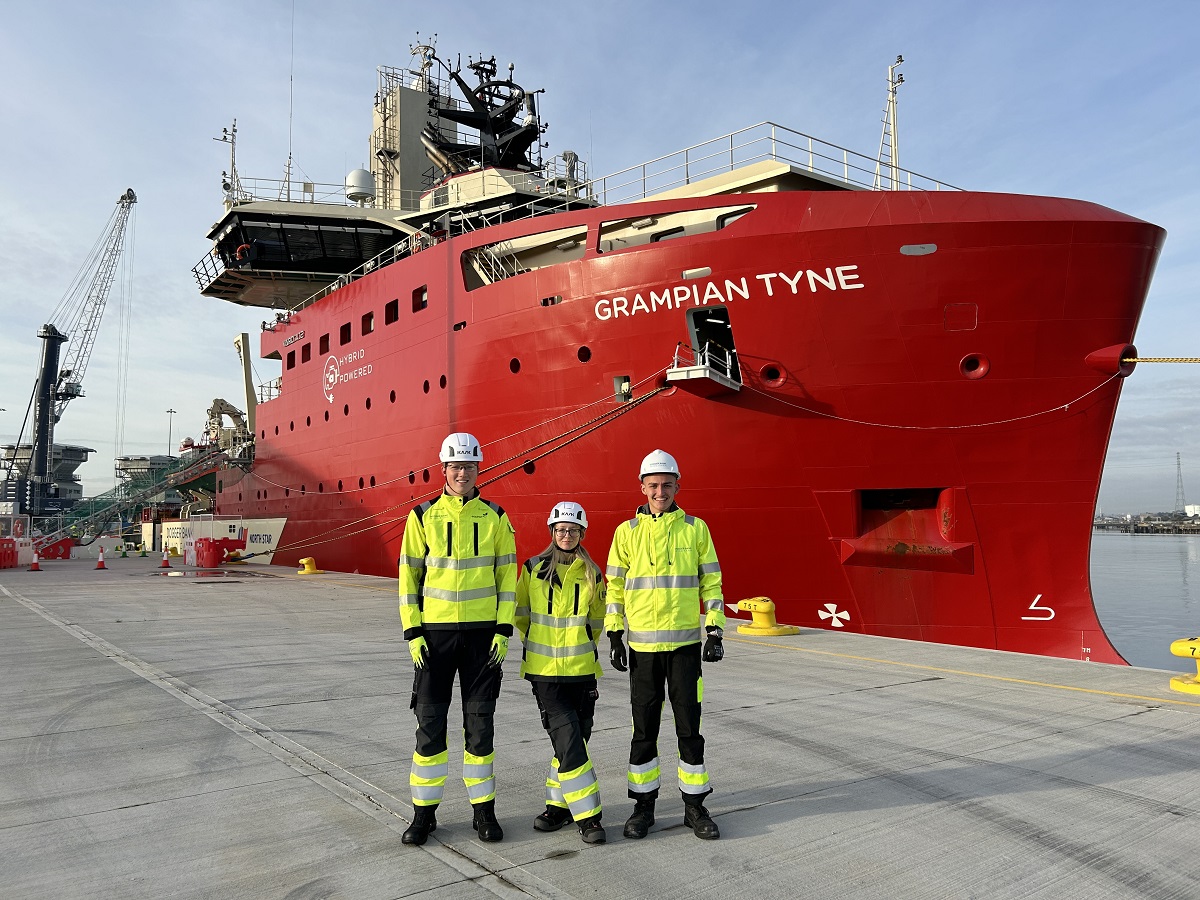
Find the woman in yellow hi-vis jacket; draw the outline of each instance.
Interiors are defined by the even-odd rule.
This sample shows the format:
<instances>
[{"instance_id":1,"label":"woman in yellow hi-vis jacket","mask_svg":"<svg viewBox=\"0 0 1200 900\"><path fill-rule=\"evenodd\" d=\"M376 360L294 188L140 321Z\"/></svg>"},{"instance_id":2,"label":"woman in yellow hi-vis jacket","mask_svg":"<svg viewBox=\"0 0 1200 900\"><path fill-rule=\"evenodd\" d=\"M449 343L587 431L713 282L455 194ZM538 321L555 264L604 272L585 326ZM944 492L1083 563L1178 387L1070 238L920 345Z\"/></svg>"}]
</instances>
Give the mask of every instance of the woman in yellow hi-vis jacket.
<instances>
[{"instance_id":1,"label":"woman in yellow hi-vis jacket","mask_svg":"<svg viewBox=\"0 0 1200 900\"><path fill-rule=\"evenodd\" d=\"M603 576L581 543L587 524L586 512L575 502L559 502L547 518L552 542L542 553L523 564L517 583L515 625L524 643L520 674L531 683L544 726L555 750L546 783L546 810L535 819L534 826L538 831L555 831L573 819L585 843L604 843L607 837L601 824L601 806L598 783L587 746L592 728L600 670L596 641L601 632L605 610Z\"/></svg>"}]
</instances>

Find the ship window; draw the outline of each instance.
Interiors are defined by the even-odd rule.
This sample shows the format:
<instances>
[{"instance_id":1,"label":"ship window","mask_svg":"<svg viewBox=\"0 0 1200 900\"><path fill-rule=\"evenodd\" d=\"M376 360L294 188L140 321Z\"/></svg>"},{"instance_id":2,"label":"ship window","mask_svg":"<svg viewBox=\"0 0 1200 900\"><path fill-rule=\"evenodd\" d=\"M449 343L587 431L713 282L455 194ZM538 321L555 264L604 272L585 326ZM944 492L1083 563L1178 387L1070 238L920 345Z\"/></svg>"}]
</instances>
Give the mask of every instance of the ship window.
<instances>
[{"instance_id":1,"label":"ship window","mask_svg":"<svg viewBox=\"0 0 1200 900\"><path fill-rule=\"evenodd\" d=\"M742 218L755 208L753 207L744 207L744 208L723 214L718 216L716 220L716 229L721 230L727 227Z\"/></svg>"},{"instance_id":2,"label":"ship window","mask_svg":"<svg viewBox=\"0 0 1200 900\"><path fill-rule=\"evenodd\" d=\"M296 355L294 350L288 352L286 359L286 368L290 370L291 369L295 368L296 362Z\"/></svg>"},{"instance_id":3,"label":"ship window","mask_svg":"<svg viewBox=\"0 0 1200 900\"><path fill-rule=\"evenodd\" d=\"M425 309L428 305L428 289L427 285L423 285L412 292L412 311L415 313Z\"/></svg>"},{"instance_id":4,"label":"ship window","mask_svg":"<svg viewBox=\"0 0 1200 900\"><path fill-rule=\"evenodd\" d=\"M301 362L304 363L309 362L311 358L311 343L305 343L301 349Z\"/></svg>"},{"instance_id":5,"label":"ship window","mask_svg":"<svg viewBox=\"0 0 1200 900\"><path fill-rule=\"evenodd\" d=\"M650 239L651 243L659 242L685 236L686 232L685 228L681 226L652 234Z\"/></svg>"},{"instance_id":6,"label":"ship window","mask_svg":"<svg viewBox=\"0 0 1200 900\"><path fill-rule=\"evenodd\" d=\"M319 353L323 355L328 354L330 349L330 334L323 334L319 340Z\"/></svg>"},{"instance_id":7,"label":"ship window","mask_svg":"<svg viewBox=\"0 0 1200 900\"><path fill-rule=\"evenodd\" d=\"M365 336L371 334L374 329L374 312L369 312L362 316L361 323L361 334Z\"/></svg>"},{"instance_id":8,"label":"ship window","mask_svg":"<svg viewBox=\"0 0 1200 900\"><path fill-rule=\"evenodd\" d=\"M466 289L472 290L530 272L583 258L587 250L587 226L582 225L526 235L465 250L461 257L461 265Z\"/></svg>"},{"instance_id":9,"label":"ship window","mask_svg":"<svg viewBox=\"0 0 1200 900\"><path fill-rule=\"evenodd\" d=\"M340 331L339 340L341 345L349 344L352 339L352 331L350 323L345 323L341 326Z\"/></svg>"},{"instance_id":10,"label":"ship window","mask_svg":"<svg viewBox=\"0 0 1200 900\"><path fill-rule=\"evenodd\" d=\"M385 305L385 325L389 325L397 322L399 317L398 307L399 301L395 299Z\"/></svg>"},{"instance_id":11,"label":"ship window","mask_svg":"<svg viewBox=\"0 0 1200 900\"><path fill-rule=\"evenodd\" d=\"M554 295L542 298L540 302L543 307L547 307L561 303L563 299L561 295Z\"/></svg>"}]
</instances>

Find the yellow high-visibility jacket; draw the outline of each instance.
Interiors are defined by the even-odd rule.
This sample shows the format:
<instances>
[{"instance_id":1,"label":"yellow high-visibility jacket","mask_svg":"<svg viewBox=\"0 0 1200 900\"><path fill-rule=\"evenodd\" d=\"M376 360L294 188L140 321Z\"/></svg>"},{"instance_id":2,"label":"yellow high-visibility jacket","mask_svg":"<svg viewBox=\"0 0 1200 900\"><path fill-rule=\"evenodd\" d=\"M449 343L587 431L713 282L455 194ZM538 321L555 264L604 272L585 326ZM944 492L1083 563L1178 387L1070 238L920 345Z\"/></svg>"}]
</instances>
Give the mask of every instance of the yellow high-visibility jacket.
<instances>
[{"instance_id":1,"label":"yellow high-visibility jacket","mask_svg":"<svg viewBox=\"0 0 1200 900\"><path fill-rule=\"evenodd\" d=\"M399 608L406 639L414 629L442 630L487 628L511 635L515 607L516 563L515 531L502 507L480 498L478 492L468 500L446 493L413 509L406 522L399 561Z\"/></svg>"},{"instance_id":2,"label":"yellow high-visibility jacket","mask_svg":"<svg viewBox=\"0 0 1200 900\"><path fill-rule=\"evenodd\" d=\"M529 680L568 681L590 680L601 675L596 643L601 635L605 611L603 576L598 572L591 578L583 561L575 558L569 565L559 563L549 581L538 576L539 567L545 560L534 558L523 564L517 584L515 624L524 644L520 675Z\"/></svg>"},{"instance_id":3,"label":"yellow high-visibility jacket","mask_svg":"<svg viewBox=\"0 0 1200 900\"><path fill-rule=\"evenodd\" d=\"M636 517L619 525L614 534L607 565L608 584L605 631L621 631L627 618L629 646L638 651L668 650L700 642L700 608L705 610L704 625L723 629L725 625L720 567L708 528L703 520L686 514L678 506L659 516L650 515L648 506L639 507Z\"/></svg>"}]
</instances>

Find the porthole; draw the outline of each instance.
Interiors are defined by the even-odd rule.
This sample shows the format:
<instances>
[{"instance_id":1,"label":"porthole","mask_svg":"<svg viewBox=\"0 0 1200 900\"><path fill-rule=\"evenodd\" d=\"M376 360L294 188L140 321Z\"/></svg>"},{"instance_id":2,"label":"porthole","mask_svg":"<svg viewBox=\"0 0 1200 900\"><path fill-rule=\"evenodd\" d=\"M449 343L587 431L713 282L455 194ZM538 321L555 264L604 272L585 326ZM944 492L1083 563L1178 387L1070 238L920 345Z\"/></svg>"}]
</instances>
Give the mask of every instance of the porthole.
<instances>
[{"instance_id":1,"label":"porthole","mask_svg":"<svg viewBox=\"0 0 1200 900\"><path fill-rule=\"evenodd\" d=\"M577 356L580 362L586 363L591 359L591 350L586 346L581 346L577 352Z\"/></svg>"},{"instance_id":2,"label":"porthole","mask_svg":"<svg viewBox=\"0 0 1200 900\"><path fill-rule=\"evenodd\" d=\"M423 383L423 392L428 394L430 389L430 382L426 379Z\"/></svg>"},{"instance_id":3,"label":"porthole","mask_svg":"<svg viewBox=\"0 0 1200 900\"><path fill-rule=\"evenodd\" d=\"M376 485L376 481L375 476L371 475L369 481L370 487L374 488Z\"/></svg>"},{"instance_id":4,"label":"porthole","mask_svg":"<svg viewBox=\"0 0 1200 900\"><path fill-rule=\"evenodd\" d=\"M442 374L439 379L439 386L441 389L445 389L448 383L446 375Z\"/></svg>"},{"instance_id":5,"label":"porthole","mask_svg":"<svg viewBox=\"0 0 1200 900\"><path fill-rule=\"evenodd\" d=\"M393 389L390 393L390 401L391 403L395 403L396 399L396 393Z\"/></svg>"},{"instance_id":6,"label":"porthole","mask_svg":"<svg viewBox=\"0 0 1200 900\"><path fill-rule=\"evenodd\" d=\"M329 420L329 412L327 409L324 413L324 419L327 423Z\"/></svg>"},{"instance_id":7,"label":"porthole","mask_svg":"<svg viewBox=\"0 0 1200 900\"><path fill-rule=\"evenodd\" d=\"M306 494L306 489L305 485L302 484L300 490L302 496Z\"/></svg>"},{"instance_id":8,"label":"porthole","mask_svg":"<svg viewBox=\"0 0 1200 900\"><path fill-rule=\"evenodd\" d=\"M422 474L422 479L424 483L428 483L430 479L429 470L425 469Z\"/></svg>"},{"instance_id":9,"label":"porthole","mask_svg":"<svg viewBox=\"0 0 1200 900\"><path fill-rule=\"evenodd\" d=\"M349 412L349 408L348 404L344 404L343 410L343 414L344 416L348 416Z\"/></svg>"},{"instance_id":10,"label":"porthole","mask_svg":"<svg viewBox=\"0 0 1200 900\"><path fill-rule=\"evenodd\" d=\"M365 401L365 408L368 410L372 409L371 408L371 400L368 396Z\"/></svg>"},{"instance_id":11,"label":"porthole","mask_svg":"<svg viewBox=\"0 0 1200 900\"><path fill-rule=\"evenodd\" d=\"M292 422L289 422L289 431L294 431L294 421L290 421Z\"/></svg>"},{"instance_id":12,"label":"porthole","mask_svg":"<svg viewBox=\"0 0 1200 900\"><path fill-rule=\"evenodd\" d=\"M416 479L415 472L411 470L408 474L408 479L410 484L414 484Z\"/></svg>"},{"instance_id":13,"label":"porthole","mask_svg":"<svg viewBox=\"0 0 1200 900\"><path fill-rule=\"evenodd\" d=\"M535 463L531 460L530 461L526 461L522 467L523 470L526 474L531 475L535 473L536 467Z\"/></svg>"},{"instance_id":14,"label":"porthole","mask_svg":"<svg viewBox=\"0 0 1200 900\"><path fill-rule=\"evenodd\" d=\"M339 480L337 484L337 488L338 492L342 492L343 490L343 484L342 480Z\"/></svg>"},{"instance_id":15,"label":"porthole","mask_svg":"<svg viewBox=\"0 0 1200 900\"><path fill-rule=\"evenodd\" d=\"M365 484L364 478L360 476L358 480L358 485L360 490L364 488Z\"/></svg>"},{"instance_id":16,"label":"porthole","mask_svg":"<svg viewBox=\"0 0 1200 900\"><path fill-rule=\"evenodd\" d=\"M290 488L286 487L285 488L285 498L290 497Z\"/></svg>"},{"instance_id":17,"label":"porthole","mask_svg":"<svg viewBox=\"0 0 1200 900\"><path fill-rule=\"evenodd\" d=\"M311 418L310 416L306 416L306 427L310 427L311 425Z\"/></svg>"},{"instance_id":18,"label":"porthole","mask_svg":"<svg viewBox=\"0 0 1200 900\"><path fill-rule=\"evenodd\" d=\"M318 486L318 491L319 493L323 493L323 482L320 482Z\"/></svg>"},{"instance_id":19,"label":"porthole","mask_svg":"<svg viewBox=\"0 0 1200 900\"><path fill-rule=\"evenodd\" d=\"M279 433L279 427L275 425L274 430L274 434L277 436Z\"/></svg>"},{"instance_id":20,"label":"porthole","mask_svg":"<svg viewBox=\"0 0 1200 900\"><path fill-rule=\"evenodd\" d=\"M260 432L260 438L265 440L265 429L261 431Z\"/></svg>"},{"instance_id":21,"label":"porthole","mask_svg":"<svg viewBox=\"0 0 1200 900\"><path fill-rule=\"evenodd\" d=\"M509 365L510 371L514 374L519 373L521 366L519 359L515 358L511 358Z\"/></svg>"},{"instance_id":22,"label":"porthole","mask_svg":"<svg viewBox=\"0 0 1200 900\"><path fill-rule=\"evenodd\" d=\"M960 373L965 377L972 380L980 379L986 376L990 370L990 362L988 358L981 354L970 354L961 360L959 365Z\"/></svg>"}]
</instances>

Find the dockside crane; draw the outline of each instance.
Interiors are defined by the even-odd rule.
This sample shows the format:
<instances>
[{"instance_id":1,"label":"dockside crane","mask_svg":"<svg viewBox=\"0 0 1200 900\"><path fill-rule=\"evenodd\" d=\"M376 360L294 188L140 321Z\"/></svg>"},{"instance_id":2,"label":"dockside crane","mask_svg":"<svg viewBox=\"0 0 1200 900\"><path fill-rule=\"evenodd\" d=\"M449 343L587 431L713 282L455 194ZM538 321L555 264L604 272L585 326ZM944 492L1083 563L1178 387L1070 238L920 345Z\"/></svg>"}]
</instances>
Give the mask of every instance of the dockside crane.
<instances>
[{"instance_id":1,"label":"dockside crane","mask_svg":"<svg viewBox=\"0 0 1200 900\"><path fill-rule=\"evenodd\" d=\"M3 500L17 502L22 512L36 517L61 511L65 505L56 495L56 485L51 463L55 427L70 401L84 395L82 384L124 246L130 214L137 199L133 189L127 189L118 200L114 211L88 259L51 318L37 333L43 342L42 356L31 405L33 409L33 438L26 458L19 439L9 463L9 472L1 493ZM65 364L60 367L63 343L67 344Z\"/></svg>"}]
</instances>

